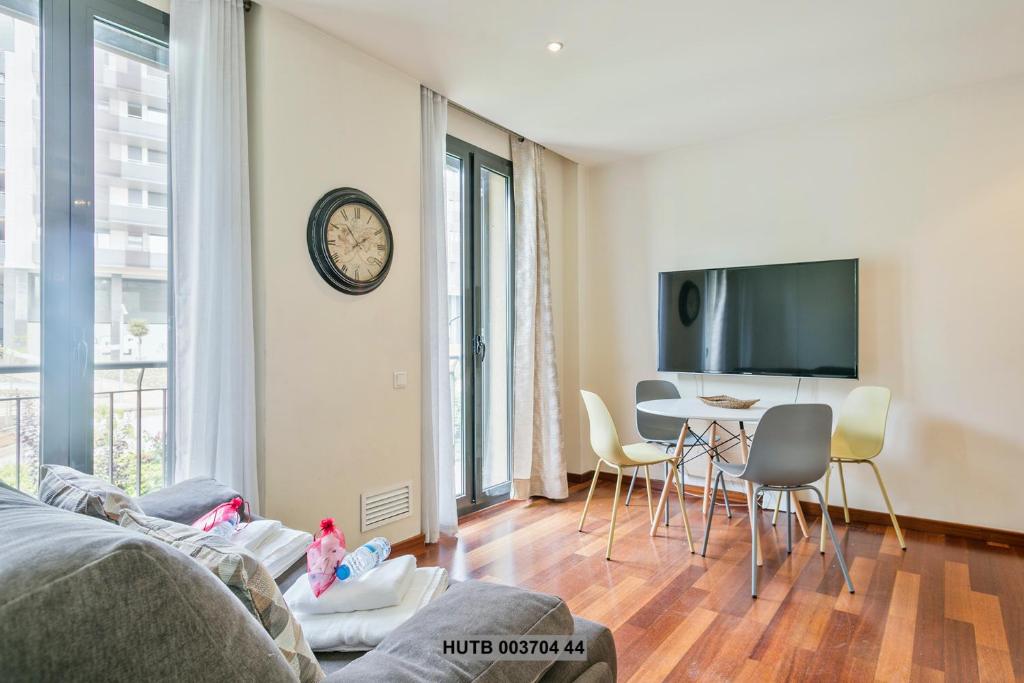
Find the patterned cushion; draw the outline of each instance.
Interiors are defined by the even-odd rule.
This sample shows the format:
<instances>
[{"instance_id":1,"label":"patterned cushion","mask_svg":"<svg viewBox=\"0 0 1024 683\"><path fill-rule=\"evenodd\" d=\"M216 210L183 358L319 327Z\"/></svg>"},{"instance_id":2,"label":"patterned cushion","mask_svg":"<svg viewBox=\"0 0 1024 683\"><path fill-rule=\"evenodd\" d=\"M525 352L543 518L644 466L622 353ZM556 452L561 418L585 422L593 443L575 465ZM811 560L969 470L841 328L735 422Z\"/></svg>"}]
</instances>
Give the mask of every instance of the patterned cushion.
<instances>
[{"instance_id":1,"label":"patterned cushion","mask_svg":"<svg viewBox=\"0 0 1024 683\"><path fill-rule=\"evenodd\" d=\"M97 477L83 473L69 467L54 465L47 465L43 467L44 475L39 485L38 499L52 506L108 520L117 521L122 510L131 510L138 513L143 512L136 502L124 490Z\"/></svg>"},{"instance_id":2,"label":"patterned cushion","mask_svg":"<svg viewBox=\"0 0 1024 683\"><path fill-rule=\"evenodd\" d=\"M125 510L120 519L121 526L141 532L168 544L186 554L215 574L242 602L274 640L284 658L301 681L320 681L324 675L303 634L300 626L291 613L276 583L265 567L243 549L219 537L189 526Z\"/></svg>"}]
</instances>

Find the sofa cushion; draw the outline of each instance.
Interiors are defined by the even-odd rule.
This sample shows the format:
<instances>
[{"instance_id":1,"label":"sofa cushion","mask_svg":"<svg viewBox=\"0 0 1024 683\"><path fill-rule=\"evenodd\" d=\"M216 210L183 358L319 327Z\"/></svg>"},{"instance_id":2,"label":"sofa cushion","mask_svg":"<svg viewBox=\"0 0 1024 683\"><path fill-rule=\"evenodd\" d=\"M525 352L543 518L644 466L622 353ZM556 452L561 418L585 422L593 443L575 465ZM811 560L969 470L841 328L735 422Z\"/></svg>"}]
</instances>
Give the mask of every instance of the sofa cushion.
<instances>
[{"instance_id":1,"label":"sofa cushion","mask_svg":"<svg viewBox=\"0 0 1024 683\"><path fill-rule=\"evenodd\" d=\"M298 622L292 614L274 580L264 566L245 550L220 537L186 525L125 510L120 526L137 531L159 540L184 553L209 570L223 582L267 631L301 682L313 682L321 680L324 674L314 656Z\"/></svg>"},{"instance_id":2,"label":"sofa cushion","mask_svg":"<svg viewBox=\"0 0 1024 683\"><path fill-rule=\"evenodd\" d=\"M0 678L7 682L53 680L141 681L178 680L194 682L236 680L293 681L294 675L272 640L221 582L193 561L161 543L99 519L51 507L0 484Z\"/></svg>"},{"instance_id":3,"label":"sofa cushion","mask_svg":"<svg viewBox=\"0 0 1024 683\"><path fill-rule=\"evenodd\" d=\"M597 680L612 683L616 680L617 658L614 639L610 630L604 625L579 617L573 617L574 624L573 637L584 640L587 650L587 661L567 660L557 661L545 674L541 680L542 683L569 683L582 680Z\"/></svg>"},{"instance_id":4,"label":"sofa cushion","mask_svg":"<svg viewBox=\"0 0 1024 683\"><path fill-rule=\"evenodd\" d=\"M126 509L141 513L142 509L124 490L97 477L83 473L72 468L58 465L44 465L38 493L39 500L55 507L103 519L117 521L122 510Z\"/></svg>"},{"instance_id":5,"label":"sofa cushion","mask_svg":"<svg viewBox=\"0 0 1024 683\"><path fill-rule=\"evenodd\" d=\"M147 515L185 524L191 524L218 505L241 495L235 490L209 477L195 477L139 497L137 501Z\"/></svg>"},{"instance_id":6,"label":"sofa cushion","mask_svg":"<svg viewBox=\"0 0 1024 683\"><path fill-rule=\"evenodd\" d=\"M536 681L551 665L550 661L476 661L442 653L442 639L492 635L573 635L573 619L564 602L559 597L486 582L467 581L454 586L394 631L374 650L348 665L332 677L330 681L409 681L498 681L508 683Z\"/></svg>"}]
</instances>

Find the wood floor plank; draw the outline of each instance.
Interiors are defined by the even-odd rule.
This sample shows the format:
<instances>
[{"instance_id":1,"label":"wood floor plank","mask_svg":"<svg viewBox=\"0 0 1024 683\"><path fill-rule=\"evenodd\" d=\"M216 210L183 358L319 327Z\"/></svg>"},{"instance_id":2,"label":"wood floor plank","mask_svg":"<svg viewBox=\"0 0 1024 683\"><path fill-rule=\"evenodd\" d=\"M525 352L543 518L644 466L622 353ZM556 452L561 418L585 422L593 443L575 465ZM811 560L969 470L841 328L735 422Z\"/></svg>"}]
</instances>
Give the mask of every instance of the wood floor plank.
<instances>
[{"instance_id":1,"label":"wood floor plank","mask_svg":"<svg viewBox=\"0 0 1024 683\"><path fill-rule=\"evenodd\" d=\"M454 580L475 579L511 584L562 596L575 614L606 623L616 639L619 680L824 681L908 680L915 681L1024 681L1024 549L911 530L906 532L908 551L899 550L890 526L858 523L836 525L857 593L847 594L831 546L823 557L818 552L819 521L813 523L808 541L796 534L792 555L786 553L784 530L770 527L768 514L760 522L764 566L759 569L759 598L750 598L750 531L742 502L731 520L717 507L707 558L688 552L675 504L672 525L650 538L646 503L621 508L612 561L604 558L613 487L599 483L583 534L576 530L587 486L575 486L564 503L537 499L485 512L461 525L459 538L446 538L415 553L420 566L446 566ZM698 550L704 530L699 497L686 498Z\"/></svg>"},{"instance_id":2,"label":"wood floor plank","mask_svg":"<svg viewBox=\"0 0 1024 683\"><path fill-rule=\"evenodd\" d=\"M890 681L905 681L911 676L912 670L914 637L920 586L920 575L898 571L896 577L891 599L875 675L875 680Z\"/></svg>"},{"instance_id":3,"label":"wood floor plank","mask_svg":"<svg viewBox=\"0 0 1024 683\"><path fill-rule=\"evenodd\" d=\"M660 682L666 680L668 675L687 654L689 650L712 624L717 616L714 612L698 607L688 618L683 620L656 650L649 655L640 667L628 680L632 683Z\"/></svg>"}]
</instances>

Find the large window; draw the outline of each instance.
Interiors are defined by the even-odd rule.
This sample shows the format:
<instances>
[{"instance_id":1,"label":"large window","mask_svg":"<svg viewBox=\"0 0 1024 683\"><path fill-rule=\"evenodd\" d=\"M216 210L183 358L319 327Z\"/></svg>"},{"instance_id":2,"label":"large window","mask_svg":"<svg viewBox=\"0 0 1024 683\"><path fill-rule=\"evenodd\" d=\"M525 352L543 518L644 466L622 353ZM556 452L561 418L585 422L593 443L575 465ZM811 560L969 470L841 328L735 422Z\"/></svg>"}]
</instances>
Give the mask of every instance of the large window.
<instances>
[{"instance_id":1,"label":"large window","mask_svg":"<svg viewBox=\"0 0 1024 683\"><path fill-rule=\"evenodd\" d=\"M162 486L169 463L168 420L170 307L168 281L168 16L135 0L0 0L0 63L3 103L3 173L7 181L0 269L3 305L0 356L0 481L31 491L37 486L40 464L58 463L93 472L136 494Z\"/></svg>"},{"instance_id":2,"label":"large window","mask_svg":"<svg viewBox=\"0 0 1024 683\"><path fill-rule=\"evenodd\" d=\"M510 385L512 289L512 224L511 165L508 161L449 136L447 144L446 182L449 328L453 426L455 433L455 487L460 513L478 509L508 498L511 480L510 439Z\"/></svg>"}]
</instances>

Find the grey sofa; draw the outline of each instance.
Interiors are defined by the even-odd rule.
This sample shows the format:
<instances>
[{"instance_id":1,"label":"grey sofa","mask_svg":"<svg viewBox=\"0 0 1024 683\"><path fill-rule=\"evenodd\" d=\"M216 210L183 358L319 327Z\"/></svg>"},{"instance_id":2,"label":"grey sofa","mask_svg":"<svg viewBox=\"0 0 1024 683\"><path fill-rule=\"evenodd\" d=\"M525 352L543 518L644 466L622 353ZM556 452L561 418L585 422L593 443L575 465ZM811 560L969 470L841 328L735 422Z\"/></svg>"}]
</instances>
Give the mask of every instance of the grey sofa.
<instances>
[{"instance_id":1,"label":"grey sofa","mask_svg":"<svg viewBox=\"0 0 1024 683\"><path fill-rule=\"evenodd\" d=\"M290 681L293 675L268 634L219 580L182 553L142 535L103 520L54 508L0 484L0 681ZM320 661L330 681L542 681L546 683L615 681L616 662L614 640L606 627L570 615L563 602L552 596L471 581L458 584L390 635L375 651L364 655L326 655ZM480 663L436 655L440 636L567 633L587 640L587 661L560 661L548 668L518 662ZM235 493L211 480L191 480L139 499L146 513L187 523ZM297 569L281 581L294 580Z\"/></svg>"}]
</instances>

